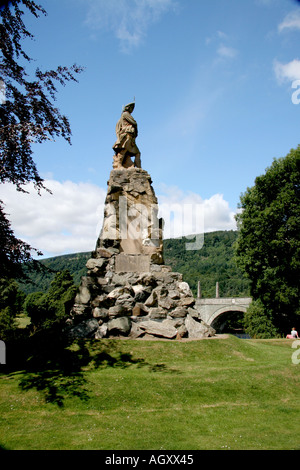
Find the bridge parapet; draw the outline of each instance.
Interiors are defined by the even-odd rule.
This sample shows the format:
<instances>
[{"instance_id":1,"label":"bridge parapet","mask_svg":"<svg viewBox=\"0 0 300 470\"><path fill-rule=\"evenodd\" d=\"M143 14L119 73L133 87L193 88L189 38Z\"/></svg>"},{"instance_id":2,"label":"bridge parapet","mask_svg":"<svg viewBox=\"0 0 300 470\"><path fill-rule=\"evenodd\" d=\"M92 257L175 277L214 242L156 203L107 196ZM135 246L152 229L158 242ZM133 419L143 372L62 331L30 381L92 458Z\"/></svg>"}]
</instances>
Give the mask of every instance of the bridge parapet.
<instances>
[{"instance_id":1,"label":"bridge parapet","mask_svg":"<svg viewBox=\"0 0 300 470\"><path fill-rule=\"evenodd\" d=\"M216 318L224 313L232 311L246 312L249 306L252 301L252 297L243 297L239 298L196 298L195 308L198 312L199 318L209 325L211 325Z\"/></svg>"}]
</instances>

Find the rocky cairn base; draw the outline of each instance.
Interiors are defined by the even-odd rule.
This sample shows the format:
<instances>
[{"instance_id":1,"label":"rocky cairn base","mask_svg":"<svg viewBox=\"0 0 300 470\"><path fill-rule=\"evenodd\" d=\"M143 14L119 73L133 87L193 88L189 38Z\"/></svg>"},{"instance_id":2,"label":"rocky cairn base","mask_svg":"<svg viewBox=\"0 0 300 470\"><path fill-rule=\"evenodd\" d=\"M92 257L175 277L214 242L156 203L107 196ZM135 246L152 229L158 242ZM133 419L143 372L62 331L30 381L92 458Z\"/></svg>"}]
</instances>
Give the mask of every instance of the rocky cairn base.
<instances>
[{"instance_id":1,"label":"rocky cairn base","mask_svg":"<svg viewBox=\"0 0 300 470\"><path fill-rule=\"evenodd\" d=\"M215 335L215 330L202 322L198 321L198 312L193 308L195 300L187 283L182 281L182 274L172 272L167 266L152 266L153 271L145 273L114 273L108 269L111 258L91 259L86 263L89 270L87 276L83 278L76 299L69 322L71 335L75 337L93 337L97 339L113 336L127 336L131 338L151 337L158 337L170 339L178 339L187 337L196 339Z\"/></svg>"},{"instance_id":2,"label":"rocky cairn base","mask_svg":"<svg viewBox=\"0 0 300 470\"><path fill-rule=\"evenodd\" d=\"M195 300L188 284L182 280L182 274L172 272L171 268L163 264L162 233L162 221L157 219L157 202L148 173L140 169L130 169L126 170L112 170L110 177L105 205L103 227L94 252L86 265L88 274L83 277L68 322L67 330L72 337L91 337L97 339L108 337L149 338L163 338L171 340L185 338L198 339L215 335L215 330L198 319L198 312L194 308ZM124 231L124 220L128 231L130 236L124 237L121 232ZM132 227L138 228L139 236L132 236ZM126 207L126 217L124 217L124 203Z\"/></svg>"}]
</instances>

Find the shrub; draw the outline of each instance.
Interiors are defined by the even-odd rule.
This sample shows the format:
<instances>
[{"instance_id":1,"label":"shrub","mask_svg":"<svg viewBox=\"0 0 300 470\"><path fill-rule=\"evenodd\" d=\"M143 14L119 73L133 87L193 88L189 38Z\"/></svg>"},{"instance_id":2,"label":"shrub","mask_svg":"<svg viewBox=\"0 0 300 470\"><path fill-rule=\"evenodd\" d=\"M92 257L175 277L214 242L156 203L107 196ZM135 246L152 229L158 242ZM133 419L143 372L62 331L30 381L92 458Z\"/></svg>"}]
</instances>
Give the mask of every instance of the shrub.
<instances>
[{"instance_id":1,"label":"shrub","mask_svg":"<svg viewBox=\"0 0 300 470\"><path fill-rule=\"evenodd\" d=\"M30 318L34 330L50 328L56 324L58 324L66 319L68 315L76 294L77 288L73 283L73 279L68 270L57 273L47 293L38 292L32 293L28 295L24 304L24 310Z\"/></svg>"},{"instance_id":2,"label":"shrub","mask_svg":"<svg viewBox=\"0 0 300 470\"><path fill-rule=\"evenodd\" d=\"M265 309L261 301L259 300L254 300L250 305L244 317L244 327L247 334L248 334L253 338L266 338L264 339L273 338L279 336L278 330L275 327L273 323L270 315Z\"/></svg>"}]
</instances>

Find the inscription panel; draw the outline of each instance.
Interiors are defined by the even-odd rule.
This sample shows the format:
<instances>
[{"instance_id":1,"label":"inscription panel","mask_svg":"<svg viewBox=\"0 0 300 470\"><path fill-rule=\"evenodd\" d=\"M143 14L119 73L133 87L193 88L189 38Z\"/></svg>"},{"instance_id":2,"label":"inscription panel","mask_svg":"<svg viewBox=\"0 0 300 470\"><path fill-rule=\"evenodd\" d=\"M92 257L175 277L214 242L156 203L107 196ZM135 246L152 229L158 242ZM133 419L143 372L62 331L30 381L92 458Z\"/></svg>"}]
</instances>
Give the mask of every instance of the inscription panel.
<instances>
[{"instance_id":1,"label":"inscription panel","mask_svg":"<svg viewBox=\"0 0 300 470\"><path fill-rule=\"evenodd\" d=\"M150 272L150 257L146 255L131 255L122 253L117 255L115 259L115 272L119 273L120 272L134 272L139 273L146 272Z\"/></svg>"}]
</instances>

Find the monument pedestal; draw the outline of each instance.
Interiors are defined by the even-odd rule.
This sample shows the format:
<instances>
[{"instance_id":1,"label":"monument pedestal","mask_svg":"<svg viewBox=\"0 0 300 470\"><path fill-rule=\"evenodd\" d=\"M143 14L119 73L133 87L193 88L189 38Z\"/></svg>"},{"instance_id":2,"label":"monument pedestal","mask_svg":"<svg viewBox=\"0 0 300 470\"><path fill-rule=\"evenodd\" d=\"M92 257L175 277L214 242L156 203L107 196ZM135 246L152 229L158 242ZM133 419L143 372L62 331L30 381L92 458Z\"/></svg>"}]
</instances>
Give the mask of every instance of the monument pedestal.
<instances>
[{"instance_id":1,"label":"monument pedestal","mask_svg":"<svg viewBox=\"0 0 300 470\"><path fill-rule=\"evenodd\" d=\"M87 263L87 276L82 278L69 321L69 330L71 335L76 336L100 338L111 336L128 336L132 338L142 337L146 335L171 339L184 337L189 335L187 318L198 318L198 312L193 308L195 300L187 283L183 281L181 274L172 272L171 268L165 265L163 259L163 221L158 219L158 207L150 176L145 170L132 168L111 171L105 204L103 226L94 251ZM214 335L214 329L206 330L205 336Z\"/></svg>"}]
</instances>

